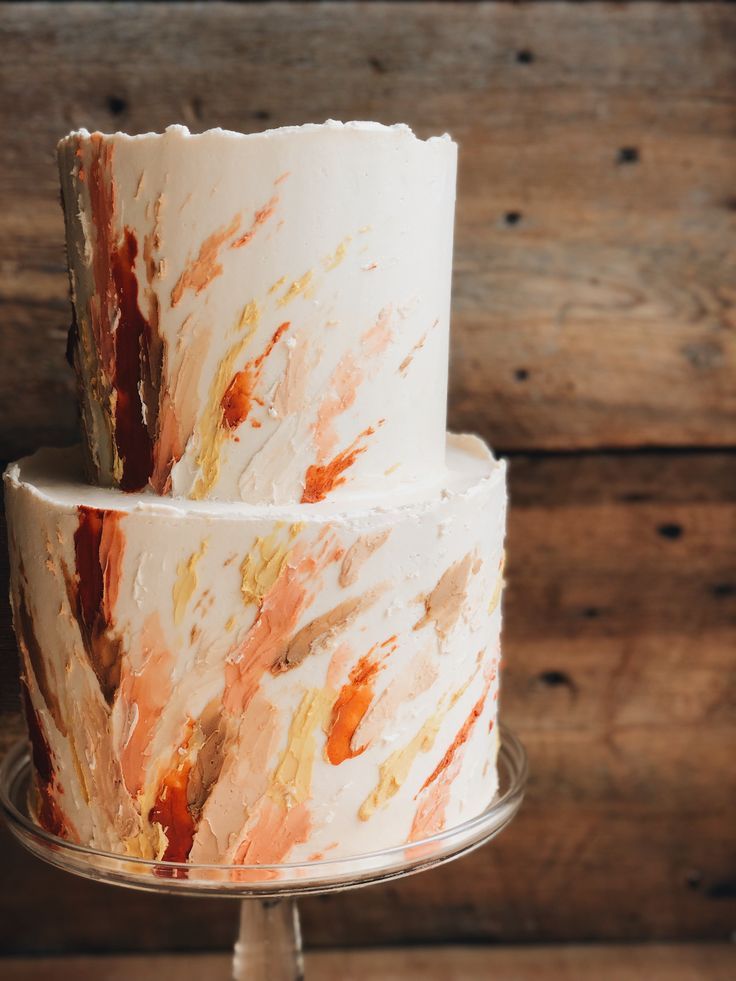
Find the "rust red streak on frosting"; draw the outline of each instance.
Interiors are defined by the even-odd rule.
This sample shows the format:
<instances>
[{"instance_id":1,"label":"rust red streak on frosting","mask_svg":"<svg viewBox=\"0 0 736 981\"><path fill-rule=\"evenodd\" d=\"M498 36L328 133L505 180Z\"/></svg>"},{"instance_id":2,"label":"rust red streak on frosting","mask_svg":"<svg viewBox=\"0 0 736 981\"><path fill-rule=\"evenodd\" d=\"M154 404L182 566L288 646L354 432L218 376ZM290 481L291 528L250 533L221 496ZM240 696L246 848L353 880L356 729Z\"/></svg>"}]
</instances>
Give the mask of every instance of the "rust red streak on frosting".
<instances>
[{"instance_id":1,"label":"rust red streak on frosting","mask_svg":"<svg viewBox=\"0 0 736 981\"><path fill-rule=\"evenodd\" d=\"M111 270L120 316L115 335L115 374L114 381L117 394L115 409L116 437L118 451L123 463L123 469L120 485L123 490L130 491L140 490L146 485L153 471L153 456L152 441L144 420L140 388L142 380L142 365L150 346L151 328L141 311L138 300L138 284L134 269L138 248L134 233L126 227L122 242L111 252Z\"/></svg>"},{"instance_id":2,"label":"rust red streak on frosting","mask_svg":"<svg viewBox=\"0 0 736 981\"><path fill-rule=\"evenodd\" d=\"M221 401L222 419L224 426L231 430L238 428L247 418L254 402L262 404L254 395L255 388L260 379L264 363L282 336L291 324L287 321L281 324L274 333L263 353L251 361L233 377Z\"/></svg>"},{"instance_id":3,"label":"rust red streak on frosting","mask_svg":"<svg viewBox=\"0 0 736 981\"><path fill-rule=\"evenodd\" d=\"M87 652L105 698L110 703L118 686L120 677L120 643L112 632L114 607L117 596L125 541L119 526L121 513L79 506L79 524L74 536L76 576L74 587L75 610Z\"/></svg>"},{"instance_id":4,"label":"rust red streak on frosting","mask_svg":"<svg viewBox=\"0 0 736 981\"><path fill-rule=\"evenodd\" d=\"M366 747L352 748L351 741L370 705L374 695L373 682L382 665L378 662L371 662L370 653L360 659L350 673L349 682L343 686L334 705L326 746L326 755L331 764L337 765L362 753Z\"/></svg>"},{"instance_id":5,"label":"rust red streak on frosting","mask_svg":"<svg viewBox=\"0 0 736 981\"><path fill-rule=\"evenodd\" d=\"M32 704L26 683L22 679L21 683L24 708L32 753L39 799L38 819L42 827L47 831L60 837L68 837L67 824L54 796L53 786L55 777L51 752L43 732L39 718Z\"/></svg>"},{"instance_id":6,"label":"rust red streak on frosting","mask_svg":"<svg viewBox=\"0 0 736 981\"><path fill-rule=\"evenodd\" d=\"M101 610L104 587L103 572L100 562L100 550L105 511L84 506L78 506L79 524L74 536L75 548L75 558L78 581L78 607L84 624L90 631L96 617Z\"/></svg>"},{"instance_id":7,"label":"rust red streak on frosting","mask_svg":"<svg viewBox=\"0 0 736 981\"><path fill-rule=\"evenodd\" d=\"M168 838L162 861L185 862L192 847L195 831L195 823L188 804L187 789L191 767L191 763L187 761L181 766L167 774L163 780L155 803L149 814L149 821L160 824Z\"/></svg>"},{"instance_id":8,"label":"rust red streak on frosting","mask_svg":"<svg viewBox=\"0 0 736 981\"><path fill-rule=\"evenodd\" d=\"M346 482L346 477L342 475L355 462L356 458L366 450L365 446L358 445L360 439L372 435L375 431L371 426L360 434L350 447L340 453L327 464L322 466L312 465L308 468L305 477L305 487L300 503L315 503L323 500L333 490Z\"/></svg>"}]
</instances>

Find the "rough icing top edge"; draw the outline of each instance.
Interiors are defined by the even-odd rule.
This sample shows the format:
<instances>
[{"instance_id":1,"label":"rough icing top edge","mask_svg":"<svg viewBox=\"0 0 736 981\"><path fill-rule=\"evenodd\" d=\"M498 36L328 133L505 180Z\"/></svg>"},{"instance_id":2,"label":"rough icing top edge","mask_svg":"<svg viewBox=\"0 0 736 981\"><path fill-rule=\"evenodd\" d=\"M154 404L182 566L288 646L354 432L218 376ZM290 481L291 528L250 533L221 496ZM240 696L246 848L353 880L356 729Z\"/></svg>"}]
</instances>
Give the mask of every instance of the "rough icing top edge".
<instances>
[{"instance_id":1,"label":"rough icing top edge","mask_svg":"<svg viewBox=\"0 0 736 981\"><path fill-rule=\"evenodd\" d=\"M196 139L215 136L230 139L254 141L263 138L277 138L310 134L322 131L334 131L347 130L388 135L398 135L409 138L419 143L431 144L437 142L455 144L448 132L438 136L432 136L424 140L420 139L406 123L398 123L387 125L372 121L354 120L345 122L329 119L322 123L308 123L300 125L277 127L253 133L243 133L218 127L211 128L201 133L192 133L185 124L170 124L163 133L152 131L140 134L129 134L119 131L111 134L94 131L104 139L117 139L129 141L149 140L153 138L160 138L167 134L174 133L185 139ZM92 134L85 127L70 132L59 141L57 149L69 142L78 138L89 138Z\"/></svg>"},{"instance_id":2,"label":"rough icing top edge","mask_svg":"<svg viewBox=\"0 0 736 981\"><path fill-rule=\"evenodd\" d=\"M303 504L267 505L211 500L166 499L152 494L129 494L112 488L98 488L78 481L80 504L125 513L146 513L184 519L195 516L211 519L269 519L290 522L307 520L311 522L358 525L362 522L379 523L383 517L407 514L417 516L436 507L439 500L450 498L469 498L505 481L506 462L495 458L482 439L472 435L447 434L448 460L465 458L466 472L448 470L439 486L432 491L423 490L414 498L391 504L389 499L384 503L356 502L350 505L344 501ZM46 501L55 501L53 490L43 490L22 475L23 468L39 454L56 459L77 451L78 446L58 449L47 448L8 464L3 475L4 483ZM57 499L57 506L62 510L74 510L78 504ZM85 491L90 495L99 496L97 500L82 500Z\"/></svg>"}]
</instances>

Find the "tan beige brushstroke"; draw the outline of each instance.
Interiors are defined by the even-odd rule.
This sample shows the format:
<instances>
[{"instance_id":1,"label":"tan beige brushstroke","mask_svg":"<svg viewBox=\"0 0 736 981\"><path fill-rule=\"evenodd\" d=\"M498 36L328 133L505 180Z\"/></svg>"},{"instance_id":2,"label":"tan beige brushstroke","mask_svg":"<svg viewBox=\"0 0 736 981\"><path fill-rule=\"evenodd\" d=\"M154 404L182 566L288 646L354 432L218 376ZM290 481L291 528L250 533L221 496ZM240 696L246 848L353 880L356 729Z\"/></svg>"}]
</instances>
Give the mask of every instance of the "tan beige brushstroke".
<instances>
[{"instance_id":1,"label":"tan beige brushstroke","mask_svg":"<svg viewBox=\"0 0 736 981\"><path fill-rule=\"evenodd\" d=\"M470 553L463 558L454 563L443 573L435 587L424 600L425 614L414 626L415 631L432 622L440 639L445 639L452 630L463 612L468 584L474 563L474 556Z\"/></svg>"},{"instance_id":2,"label":"tan beige brushstroke","mask_svg":"<svg viewBox=\"0 0 736 981\"><path fill-rule=\"evenodd\" d=\"M344 588L353 585L357 580L361 569L364 564L373 553L386 543L391 533L391 528L385 530L361 536L346 552L342 562L338 579L339 585Z\"/></svg>"},{"instance_id":3,"label":"tan beige brushstroke","mask_svg":"<svg viewBox=\"0 0 736 981\"><path fill-rule=\"evenodd\" d=\"M387 588L387 584L382 584L357 597L347 599L326 613L317 617L301 629L290 641L271 666L272 673L278 673L290 670L298 666L311 654L320 649L354 621L360 614L372 606Z\"/></svg>"}]
</instances>

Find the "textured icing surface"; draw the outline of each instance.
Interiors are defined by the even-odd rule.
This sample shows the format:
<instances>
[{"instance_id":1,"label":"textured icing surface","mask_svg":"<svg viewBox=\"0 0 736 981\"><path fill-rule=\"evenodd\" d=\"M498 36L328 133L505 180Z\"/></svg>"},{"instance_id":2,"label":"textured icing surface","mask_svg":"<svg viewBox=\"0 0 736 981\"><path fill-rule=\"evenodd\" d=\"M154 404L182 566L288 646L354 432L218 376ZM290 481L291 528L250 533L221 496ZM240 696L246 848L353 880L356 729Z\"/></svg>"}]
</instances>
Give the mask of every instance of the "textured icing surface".
<instances>
[{"instance_id":1,"label":"textured icing surface","mask_svg":"<svg viewBox=\"0 0 736 981\"><path fill-rule=\"evenodd\" d=\"M183 126L139 137L74 132L58 145L76 323L71 346L79 381L89 471L97 483L190 498L286 503L347 499L353 494L388 495L410 482L429 486L443 468L449 311L456 149L449 137L418 141L407 127L329 123L243 136L218 130L191 136Z\"/></svg>"},{"instance_id":2,"label":"textured icing surface","mask_svg":"<svg viewBox=\"0 0 736 981\"><path fill-rule=\"evenodd\" d=\"M43 452L9 468L6 478L13 605L38 776L39 817L46 826L71 838L118 851L173 860L267 862L369 851L423 836L480 811L493 796L505 497L504 470L476 440L454 437L449 456L451 476L441 489L394 507L349 509L305 504L286 509L180 501L173 507L147 504L151 498L81 485L74 451Z\"/></svg>"}]
</instances>

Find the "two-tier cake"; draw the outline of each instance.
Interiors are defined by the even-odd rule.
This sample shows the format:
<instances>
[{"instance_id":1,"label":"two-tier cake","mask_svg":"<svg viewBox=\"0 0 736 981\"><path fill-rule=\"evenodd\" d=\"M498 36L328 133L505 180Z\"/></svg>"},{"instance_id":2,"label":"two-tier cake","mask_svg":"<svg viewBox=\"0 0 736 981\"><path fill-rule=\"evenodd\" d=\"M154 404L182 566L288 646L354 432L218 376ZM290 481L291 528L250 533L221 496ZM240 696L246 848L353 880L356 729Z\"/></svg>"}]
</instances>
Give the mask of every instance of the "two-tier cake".
<instances>
[{"instance_id":1,"label":"two-tier cake","mask_svg":"<svg viewBox=\"0 0 736 981\"><path fill-rule=\"evenodd\" d=\"M496 792L497 702L505 505L505 471L476 437L444 435L456 147L448 137L420 141L405 126L330 122L245 136L219 130L191 136L184 127L136 137L75 132L60 142L59 157L75 320L68 349L76 370L84 434L82 449L43 450L7 468L6 477L14 620L22 657L22 681L35 767L37 818L46 828L75 841L130 855L178 861L251 864L359 854L419 839L482 811Z\"/></svg>"}]
</instances>

